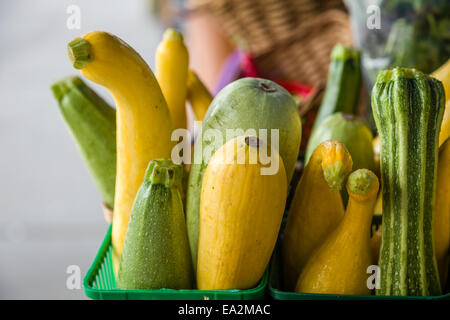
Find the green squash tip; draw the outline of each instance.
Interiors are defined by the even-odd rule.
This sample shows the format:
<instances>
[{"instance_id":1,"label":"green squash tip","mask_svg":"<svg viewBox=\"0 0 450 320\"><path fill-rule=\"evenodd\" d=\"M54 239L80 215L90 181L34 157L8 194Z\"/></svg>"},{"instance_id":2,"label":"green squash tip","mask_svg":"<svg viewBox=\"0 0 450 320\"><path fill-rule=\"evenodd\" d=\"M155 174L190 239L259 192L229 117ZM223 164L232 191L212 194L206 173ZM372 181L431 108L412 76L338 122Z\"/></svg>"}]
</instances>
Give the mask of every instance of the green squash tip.
<instances>
[{"instance_id":1,"label":"green squash tip","mask_svg":"<svg viewBox=\"0 0 450 320\"><path fill-rule=\"evenodd\" d=\"M182 42L184 39L183 40L183 35L175 29L173 28L169 28L164 32L163 37L163 41L178 41Z\"/></svg>"},{"instance_id":2,"label":"green squash tip","mask_svg":"<svg viewBox=\"0 0 450 320\"><path fill-rule=\"evenodd\" d=\"M61 101L61 100L67 92L69 92L72 88L79 87L84 84L83 83L83 82L79 77L75 76L69 76L65 78L64 78L53 83L50 88L54 96L54 97L57 101Z\"/></svg>"},{"instance_id":3,"label":"green squash tip","mask_svg":"<svg viewBox=\"0 0 450 320\"><path fill-rule=\"evenodd\" d=\"M91 62L90 47L90 43L86 40L80 37L77 37L68 43L68 55L71 62L74 68L78 69L82 69L86 66Z\"/></svg>"},{"instance_id":4,"label":"green squash tip","mask_svg":"<svg viewBox=\"0 0 450 320\"><path fill-rule=\"evenodd\" d=\"M334 60L343 60L343 61L352 59L356 60L360 60L360 55L361 55L360 51L351 47L348 47L342 44L338 43L334 47L331 54L331 59Z\"/></svg>"}]
</instances>

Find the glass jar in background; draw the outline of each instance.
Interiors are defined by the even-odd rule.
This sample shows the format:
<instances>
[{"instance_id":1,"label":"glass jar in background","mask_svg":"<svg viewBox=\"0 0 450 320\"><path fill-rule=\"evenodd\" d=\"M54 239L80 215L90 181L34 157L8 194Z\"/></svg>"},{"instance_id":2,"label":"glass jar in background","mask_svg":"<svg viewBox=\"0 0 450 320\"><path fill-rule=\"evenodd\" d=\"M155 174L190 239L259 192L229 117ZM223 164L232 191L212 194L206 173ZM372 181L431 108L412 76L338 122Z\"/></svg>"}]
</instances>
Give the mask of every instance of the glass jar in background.
<instances>
[{"instance_id":1,"label":"glass jar in background","mask_svg":"<svg viewBox=\"0 0 450 320\"><path fill-rule=\"evenodd\" d=\"M350 13L353 35L355 46L362 50L362 65L364 77L369 95L379 70L388 69L395 67L406 67L418 69L425 73L431 73L446 61L450 56L450 0L344 0ZM376 23L377 13L379 17L379 24Z\"/></svg>"}]
</instances>

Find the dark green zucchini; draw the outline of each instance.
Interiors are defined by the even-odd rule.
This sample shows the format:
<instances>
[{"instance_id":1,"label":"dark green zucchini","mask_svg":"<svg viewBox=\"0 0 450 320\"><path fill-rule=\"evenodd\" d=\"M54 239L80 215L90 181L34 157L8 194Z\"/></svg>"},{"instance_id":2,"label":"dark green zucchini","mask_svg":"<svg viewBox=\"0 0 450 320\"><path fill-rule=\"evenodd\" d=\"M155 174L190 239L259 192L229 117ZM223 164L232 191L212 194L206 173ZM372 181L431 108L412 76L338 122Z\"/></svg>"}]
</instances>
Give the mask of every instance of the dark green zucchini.
<instances>
[{"instance_id":1,"label":"dark green zucchini","mask_svg":"<svg viewBox=\"0 0 450 320\"><path fill-rule=\"evenodd\" d=\"M421 296L430 295L439 295L441 291L433 244L433 227L439 131L444 110L444 90L441 82L414 69L397 68L380 72L372 92L372 105L374 117L381 141L381 166L383 214L382 240L379 264L377 295Z\"/></svg>"},{"instance_id":2,"label":"dark green zucchini","mask_svg":"<svg viewBox=\"0 0 450 320\"><path fill-rule=\"evenodd\" d=\"M313 126L313 130L325 119L333 113L340 112L350 114L356 114L360 92L361 82L360 57L360 51L338 44L333 49L331 55L331 61L328 73L328 78L325 93Z\"/></svg>"}]
</instances>

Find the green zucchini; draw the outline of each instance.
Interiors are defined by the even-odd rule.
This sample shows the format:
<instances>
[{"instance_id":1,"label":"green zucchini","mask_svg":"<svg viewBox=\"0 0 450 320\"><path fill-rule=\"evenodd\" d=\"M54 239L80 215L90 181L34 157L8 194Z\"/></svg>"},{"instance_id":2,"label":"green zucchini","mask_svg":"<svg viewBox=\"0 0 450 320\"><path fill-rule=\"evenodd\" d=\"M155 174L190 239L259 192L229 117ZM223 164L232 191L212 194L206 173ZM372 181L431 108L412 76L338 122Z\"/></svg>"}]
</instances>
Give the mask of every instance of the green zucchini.
<instances>
[{"instance_id":1,"label":"green zucchini","mask_svg":"<svg viewBox=\"0 0 450 320\"><path fill-rule=\"evenodd\" d=\"M329 116L334 113L339 112L350 114L356 114L360 92L361 82L360 57L360 51L337 43L333 49L331 55L331 60L328 73L328 78L325 93L313 126L313 130Z\"/></svg>"},{"instance_id":2,"label":"green zucchini","mask_svg":"<svg viewBox=\"0 0 450 320\"><path fill-rule=\"evenodd\" d=\"M54 83L51 88L55 98L58 102L59 108L62 115L72 134L84 161L97 187L106 206L112 209L114 204L115 183L116 173L116 114L115 109L110 106L78 77L71 76Z\"/></svg>"},{"instance_id":3,"label":"green zucchini","mask_svg":"<svg viewBox=\"0 0 450 320\"><path fill-rule=\"evenodd\" d=\"M324 141L329 140L336 140L344 144L350 153L353 161L353 170L364 169L374 170L374 156L372 143L373 137L372 133L362 120L351 114L345 114L338 112L327 117L316 129L312 134L309 139L305 155L305 165L307 164L313 152L318 145Z\"/></svg>"},{"instance_id":4,"label":"green zucchini","mask_svg":"<svg viewBox=\"0 0 450 320\"><path fill-rule=\"evenodd\" d=\"M380 72L372 92L372 105L374 118L381 140L381 166L383 214L382 240L377 279L378 286L377 294L382 295L420 296L429 295L439 295L441 291L433 243L433 227L439 133L444 110L444 90L441 82L414 69L396 68Z\"/></svg>"},{"instance_id":5,"label":"green zucchini","mask_svg":"<svg viewBox=\"0 0 450 320\"><path fill-rule=\"evenodd\" d=\"M119 267L117 282L118 287L124 289L159 289L163 288L180 289L191 289L193 285L193 270L180 191L183 173L182 165L177 165L168 159L159 159L150 161L145 174L144 180L138 191L133 205L125 239Z\"/></svg>"}]
</instances>

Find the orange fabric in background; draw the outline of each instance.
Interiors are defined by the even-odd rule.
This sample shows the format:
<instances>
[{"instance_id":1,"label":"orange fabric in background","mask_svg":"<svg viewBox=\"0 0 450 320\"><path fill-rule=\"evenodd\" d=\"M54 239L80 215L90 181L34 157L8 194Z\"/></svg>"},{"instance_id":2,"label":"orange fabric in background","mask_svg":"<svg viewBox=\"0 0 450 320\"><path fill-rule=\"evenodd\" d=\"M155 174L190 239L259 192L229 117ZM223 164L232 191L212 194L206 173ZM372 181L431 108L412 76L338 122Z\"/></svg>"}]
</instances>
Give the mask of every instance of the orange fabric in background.
<instances>
[{"instance_id":1,"label":"orange fabric in background","mask_svg":"<svg viewBox=\"0 0 450 320\"><path fill-rule=\"evenodd\" d=\"M230 43L217 21L213 16L203 11L199 11L191 13L185 24L185 39L190 55L190 68L195 71L208 89L213 92L224 63L227 58L234 50L234 45Z\"/></svg>"}]
</instances>

